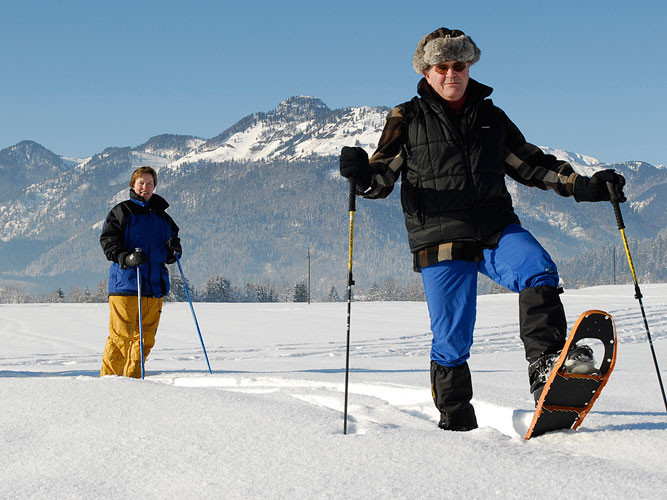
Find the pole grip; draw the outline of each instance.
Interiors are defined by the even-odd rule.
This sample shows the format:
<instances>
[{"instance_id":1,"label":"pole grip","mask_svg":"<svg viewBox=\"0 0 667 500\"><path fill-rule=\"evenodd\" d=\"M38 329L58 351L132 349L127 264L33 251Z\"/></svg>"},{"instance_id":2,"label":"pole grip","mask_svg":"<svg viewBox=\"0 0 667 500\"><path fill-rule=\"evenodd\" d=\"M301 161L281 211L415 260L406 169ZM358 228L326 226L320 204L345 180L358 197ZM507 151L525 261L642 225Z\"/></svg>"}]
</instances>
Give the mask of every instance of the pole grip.
<instances>
[{"instance_id":1,"label":"pole grip","mask_svg":"<svg viewBox=\"0 0 667 500\"><path fill-rule=\"evenodd\" d=\"M349 211L352 212L356 211L356 179L350 178L352 179L349 179L350 188L349 195Z\"/></svg>"},{"instance_id":2,"label":"pole grip","mask_svg":"<svg viewBox=\"0 0 667 500\"><path fill-rule=\"evenodd\" d=\"M610 194L610 200L612 204L617 223L618 229L621 230L625 228L625 227L619 203L619 197L611 182L607 182L606 184Z\"/></svg>"}]
</instances>

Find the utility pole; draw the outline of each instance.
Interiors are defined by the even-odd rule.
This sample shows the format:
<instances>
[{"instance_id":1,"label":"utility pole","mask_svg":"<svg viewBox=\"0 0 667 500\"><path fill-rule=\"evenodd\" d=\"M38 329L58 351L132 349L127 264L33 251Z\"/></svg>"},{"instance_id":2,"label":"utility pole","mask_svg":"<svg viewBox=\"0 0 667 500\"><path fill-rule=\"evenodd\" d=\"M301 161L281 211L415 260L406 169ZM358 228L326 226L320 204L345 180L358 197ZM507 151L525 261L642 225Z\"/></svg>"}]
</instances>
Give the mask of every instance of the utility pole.
<instances>
[{"instance_id":1,"label":"utility pole","mask_svg":"<svg viewBox=\"0 0 667 500\"><path fill-rule=\"evenodd\" d=\"M615 286L616 282L616 258L615 245L613 245L612 248L612 252L613 272L613 283Z\"/></svg>"},{"instance_id":2,"label":"utility pole","mask_svg":"<svg viewBox=\"0 0 667 500\"><path fill-rule=\"evenodd\" d=\"M307 262L308 260L308 284L307 299L307 303L310 304L311 300L311 263L310 250L308 246Z\"/></svg>"}]
</instances>

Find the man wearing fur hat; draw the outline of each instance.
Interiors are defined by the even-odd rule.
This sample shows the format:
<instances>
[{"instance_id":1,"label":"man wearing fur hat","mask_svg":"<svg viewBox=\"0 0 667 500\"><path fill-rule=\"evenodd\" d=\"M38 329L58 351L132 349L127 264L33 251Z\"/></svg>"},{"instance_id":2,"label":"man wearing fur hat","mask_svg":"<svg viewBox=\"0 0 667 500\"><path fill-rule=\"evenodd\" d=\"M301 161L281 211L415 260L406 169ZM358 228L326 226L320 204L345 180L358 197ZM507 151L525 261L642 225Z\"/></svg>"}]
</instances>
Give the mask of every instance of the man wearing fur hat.
<instances>
[{"instance_id":1,"label":"man wearing fur hat","mask_svg":"<svg viewBox=\"0 0 667 500\"><path fill-rule=\"evenodd\" d=\"M577 174L570 165L528 143L514 123L488 98L493 89L470 78L470 67L480 59L480 51L472 39L461 31L439 28L421 39L413 57L413 68L422 77L417 86L418 97L395 107L390 112L377 149L370 159L361 147L343 147L340 157L340 175L356 181L357 193L366 198L386 198L401 177L401 200L415 271L421 272L433 331L431 355L431 380L434 403L441 413L439 428L461 431L474 429L478 425L473 407L471 374L467 362L472 344L475 320L477 275L482 273L503 286L519 294L520 337L525 347L531 390L537 400L553 363L566 338L566 319L559 295L557 268L549 255L527 230L521 227L504 180L506 175L524 185L553 191L564 197L573 196L576 201L603 201L611 199L606 183L611 184L623 201L624 178L611 170L598 172L590 178ZM582 345L570 361L579 373L593 369L592 349Z\"/></svg>"}]
</instances>

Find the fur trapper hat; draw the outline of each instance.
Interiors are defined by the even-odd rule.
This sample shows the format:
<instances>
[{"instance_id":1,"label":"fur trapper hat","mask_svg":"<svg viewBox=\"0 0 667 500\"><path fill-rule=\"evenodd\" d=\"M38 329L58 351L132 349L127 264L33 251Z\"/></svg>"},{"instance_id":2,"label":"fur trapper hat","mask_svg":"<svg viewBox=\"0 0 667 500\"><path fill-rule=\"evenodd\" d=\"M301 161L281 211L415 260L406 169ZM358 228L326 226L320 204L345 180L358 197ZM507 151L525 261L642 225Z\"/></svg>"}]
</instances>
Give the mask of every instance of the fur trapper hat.
<instances>
[{"instance_id":1,"label":"fur trapper hat","mask_svg":"<svg viewBox=\"0 0 667 500\"><path fill-rule=\"evenodd\" d=\"M412 64L415 71L419 74L423 74L431 66L436 65L448 60L467 62L474 65L480 58L481 53L472 39L463 32L459 30L452 30L443 27L432 32L423 37L418 44L414 54Z\"/></svg>"}]
</instances>

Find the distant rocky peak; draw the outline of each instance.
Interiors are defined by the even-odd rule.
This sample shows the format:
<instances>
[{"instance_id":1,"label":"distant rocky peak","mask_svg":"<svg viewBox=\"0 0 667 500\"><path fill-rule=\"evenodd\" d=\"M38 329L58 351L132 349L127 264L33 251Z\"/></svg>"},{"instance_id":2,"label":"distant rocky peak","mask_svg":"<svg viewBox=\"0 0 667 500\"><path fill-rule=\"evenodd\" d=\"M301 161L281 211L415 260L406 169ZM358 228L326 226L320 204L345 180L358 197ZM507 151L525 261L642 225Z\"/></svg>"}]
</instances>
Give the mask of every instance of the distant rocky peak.
<instances>
[{"instance_id":1,"label":"distant rocky peak","mask_svg":"<svg viewBox=\"0 0 667 500\"><path fill-rule=\"evenodd\" d=\"M166 148L180 148L196 137L189 135L161 134L150 138L147 142L137 147L137 149L147 147L168 149Z\"/></svg>"},{"instance_id":2,"label":"distant rocky peak","mask_svg":"<svg viewBox=\"0 0 667 500\"><path fill-rule=\"evenodd\" d=\"M64 168L64 163L62 159L54 153L38 143L30 140L24 140L16 144L0 151L0 167L9 167L25 169L31 171L39 172L44 175L52 173L58 172Z\"/></svg>"},{"instance_id":3,"label":"distant rocky peak","mask_svg":"<svg viewBox=\"0 0 667 500\"><path fill-rule=\"evenodd\" d=\"M635 172L639 172L641 168L641 170L660 170L665 169L665 165L654 165L641 161L627 161L620 163L630 170Z\"/></svg>"},{"instance_id":4,"label":"distant rocky peak","mask_svg":"<svg viewBox=\"0 0 667 500\"><path fill-rule=\"evenodd\" d=\"M587 155L549 147L539 146L546 153L557 157L559 160L566 161L573 167L576 172L587 176L591 176L597 171L602 169L603 167L602 163L596 158Z\"/></svg>"},{"instance_id":5,"label":"distant rocky peak","mask_svg":"<svg viewBox=\"0 0 667 500\"><path fill-rule=\"evenodd\" d=\"M186 135L166 134L162 134L151 138L146 142L136 147L133 151L143 152L159 156L173 160L179 158L194 149L205 141L197 137Z\"/></svg>"},{"instance_id":6,"label":"distant rocky peak","mask_svg":"<svg viewBox=\"0 0 667 500\"><path fill-rule=\"evenodd\" d=\"M29 157L36 154L52 156L57 158L57 155L35 141L29 140L24 140L3 150L2 153L17 157Z\"/></svg>"},{"instance_id":7,"label":"distant rocky peak","mask_svg":"<svg viewBox=\"0 0 667 500\"><path fill-rule=\"evenodd\" d=\"M18 151L26 151L34 148L38 148L45 149L45 148L36 142L31 140L23 140L7 149Z\"/></svg>"},{"instance_id":8,"label":"distant rocky peak","mask_svg":"<svg viewBox=\"0 0 667 500\"><path fill-rule=\"evenodd\" d=\"M323 101L317 98L309 96L294 96L283 101L279 104L274 112L275 116L285 119L293 119L298 120L311 119L315 119L331 111Z\"/></svg>"}]
</instances>

